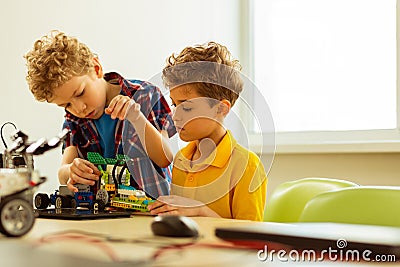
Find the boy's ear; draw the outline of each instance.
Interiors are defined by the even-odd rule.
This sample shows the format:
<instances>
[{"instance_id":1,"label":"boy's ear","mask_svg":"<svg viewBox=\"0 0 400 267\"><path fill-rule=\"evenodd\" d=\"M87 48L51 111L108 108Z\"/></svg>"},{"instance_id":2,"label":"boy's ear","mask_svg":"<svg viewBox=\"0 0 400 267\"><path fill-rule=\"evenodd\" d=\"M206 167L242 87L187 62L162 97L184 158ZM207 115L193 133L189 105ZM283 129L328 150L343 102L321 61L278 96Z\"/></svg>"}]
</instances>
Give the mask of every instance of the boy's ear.
<instances>
[{"instance_id":1,"label":"boy's ear","mask_svg":"<svg viewBox=\"0 0 400 267\"><path fill-rule=\"evenodd\" d=\"M96 57L93 58L94 68L96 75L98 78L102 78L104 74L103 71L102 67L98 58Z\"/></svg>"},{"instance_id":2,"label":"boy's ear","mask_svg":"<svg viewBox=\"0 0 400 267\"><path fill-rule=\"evenodd\" d=\"M231 108L231 104L229 100L223 99L222 101L221 99L218 107L218 113L223 115L225 117L229 112Z\"/></svg>"}]
</instances>

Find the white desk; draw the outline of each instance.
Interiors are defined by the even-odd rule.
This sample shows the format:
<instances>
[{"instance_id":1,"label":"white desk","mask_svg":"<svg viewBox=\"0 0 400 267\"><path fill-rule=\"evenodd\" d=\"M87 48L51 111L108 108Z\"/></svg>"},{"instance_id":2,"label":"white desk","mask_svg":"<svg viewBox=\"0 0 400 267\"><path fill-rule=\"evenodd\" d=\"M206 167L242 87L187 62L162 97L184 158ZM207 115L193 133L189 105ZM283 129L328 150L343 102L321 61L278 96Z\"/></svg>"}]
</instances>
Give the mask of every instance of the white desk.
<instances>
[{"instance_id":1,"label":"white desk","mask_svg":"<svg viewBox=\"0 0 400 267\"><path fill-rule=\"evenodd\" d=\"M187 238L181 239L156 237L152 235L150 226L153 216L134 216L130 218L75 221L71 220L37 219L33 228L27 235L17 239L0 236L0 256L1 266L13 267L42 266L61 267L74 265L90 267L92 260L101 263L92 265L97 267L108 266L137 266L131 263L116 263L115 260L129 261L149 259L162 246L188 242L192 240ZM218 248L203 245L207 244L218 245L225 245L230 244L219 240L214 234L215 227L239 224L249 224L249 221L194 217L193 219L198 223L201 237L196 245L179 249L172 249L164 250L157 259L143 266L227 266L231 267L238 266L281 266L283 262L276 261L272 262L263 262L258 259L256 250L245 250ZM328 261L322 262L292 262L288 261L283 264L295 266L303 265L324 266L341 266L346 265L367 266L377 266L377 264L362 262L355 263L335 262ZM98 234L104 237L121 238L132 242L112 242L101 239L98 243L99 237L88 235L76 234L76 231ZM398 266L398 263L385 263L385 267ZM82 257L90 262L80 261Z\"/></svg>"}]
</instances>

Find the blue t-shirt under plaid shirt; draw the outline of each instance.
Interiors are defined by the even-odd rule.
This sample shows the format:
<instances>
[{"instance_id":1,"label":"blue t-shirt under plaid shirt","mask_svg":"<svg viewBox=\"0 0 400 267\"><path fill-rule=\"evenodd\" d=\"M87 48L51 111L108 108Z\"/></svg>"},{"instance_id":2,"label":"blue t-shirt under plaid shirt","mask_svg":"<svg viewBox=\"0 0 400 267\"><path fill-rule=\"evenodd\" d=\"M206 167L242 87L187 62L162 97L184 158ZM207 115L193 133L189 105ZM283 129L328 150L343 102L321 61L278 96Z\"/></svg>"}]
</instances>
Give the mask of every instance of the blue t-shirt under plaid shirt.
<instances>
[{"instance_id":1,"label":"blue t-shirt under plaid shirt","mask_svg":"<svg viewBox=\"0 0 400 267\"><path fill-rule=\"evenodd\" d=\"M103 113L103 114L99 119L93 120L96 126L100 139L100 143L103 153L103 157L106 158L113 158L115 157L114 153L115 132L116 126L118 120L112 119L110 115L105 113Z\"/></svg>"},{"instance_id":2,"label":"blue t-shirt under plaid shirt","mask_svg":"<svg viewBox=\"0 0 400 267\"><path fill-rule=\"evenodd\" d=\"M131 185L143 190L151 197L156 198L161 195L165 195L169 194L171 178L171 167L161 168L151 161L144 150L137 134L133 126L127 121L123 121L117 120L115 131L114 156L117 154L123 154L129 156L128 167L131 175ZM141 105L141 111L147 118L151 124L155 126L157 130L167 130L169 137L173 136L176 132L171 116L172 116L170 108L159 88L145 81L135 80L127 80L117 73L114 72L105 74L104 79L111 83L116 83L121 86L121 90L120 94L128 96ZM93 119L79 118L66 111L65 120L62 128L68 128L71 132L64 142L63 149L69 146L76 146L78 151L79 157L87 159L87 152L97 152L104 155L104 152L101 146L99 133Z\"/></svg>"}]
</instances>

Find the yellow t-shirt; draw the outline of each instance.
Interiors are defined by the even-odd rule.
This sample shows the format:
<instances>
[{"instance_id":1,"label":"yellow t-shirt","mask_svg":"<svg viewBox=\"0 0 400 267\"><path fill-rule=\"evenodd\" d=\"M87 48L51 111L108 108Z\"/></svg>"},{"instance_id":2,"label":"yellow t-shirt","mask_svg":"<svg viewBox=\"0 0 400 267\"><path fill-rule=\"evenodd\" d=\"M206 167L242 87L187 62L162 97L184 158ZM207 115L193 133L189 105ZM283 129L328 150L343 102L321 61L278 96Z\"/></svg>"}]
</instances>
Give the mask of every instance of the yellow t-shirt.
<instances>
[{"instance_id":1,"label":"yellow t-shirt","mask_svg":"<svg viewBox=\"0 0 400 267\"><path fill-rule=\"evenodd\" d=\"M191 165L190 159L196 150L196 142L191 142L178 152L174 160L174 164L172 172L172 177L171 194L182 196L200 201L216 212L222 217L227 218L243 219L263 221L264 208L266 197L266 190L267 178L264 168L257 155L238 144L229 130L227 133L210 156L202 162Z\"/></svg>"}]
</instances>

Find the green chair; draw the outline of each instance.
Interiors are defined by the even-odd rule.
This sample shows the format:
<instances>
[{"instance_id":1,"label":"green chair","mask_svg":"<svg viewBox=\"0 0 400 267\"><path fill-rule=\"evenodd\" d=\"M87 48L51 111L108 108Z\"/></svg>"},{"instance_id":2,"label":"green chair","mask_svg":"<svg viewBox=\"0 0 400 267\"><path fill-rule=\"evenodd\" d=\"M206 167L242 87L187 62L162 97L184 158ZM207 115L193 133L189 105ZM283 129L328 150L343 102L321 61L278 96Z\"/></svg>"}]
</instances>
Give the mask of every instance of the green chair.
<instances>
[{"instance_id":1,"label":"green chair","mask_svg":"<svg viewBox=\"0 0 400 267\"><path fill-rule=\"evenodd\" d=\"M372 225L391 226L400 227L400 187L368 186L361 186L359 187L352 187L320 194L311 199L304 208L298 222L329 222Z\"/></svg>"},{"instance_id":2,"label":"green chair","mask_svg":"<svg viewBox=\"0 0 400 267\"><path fill-rule=\"evenodd\" d=\"M325 192L350 187L359 186L352 182L338 179L326 178L303 178L300 179L283 183L276 188L272 193L266 206L264 218L264 221L275 222L297 222L307 202L317 195Z\"/></svg>"}]
</instances>

